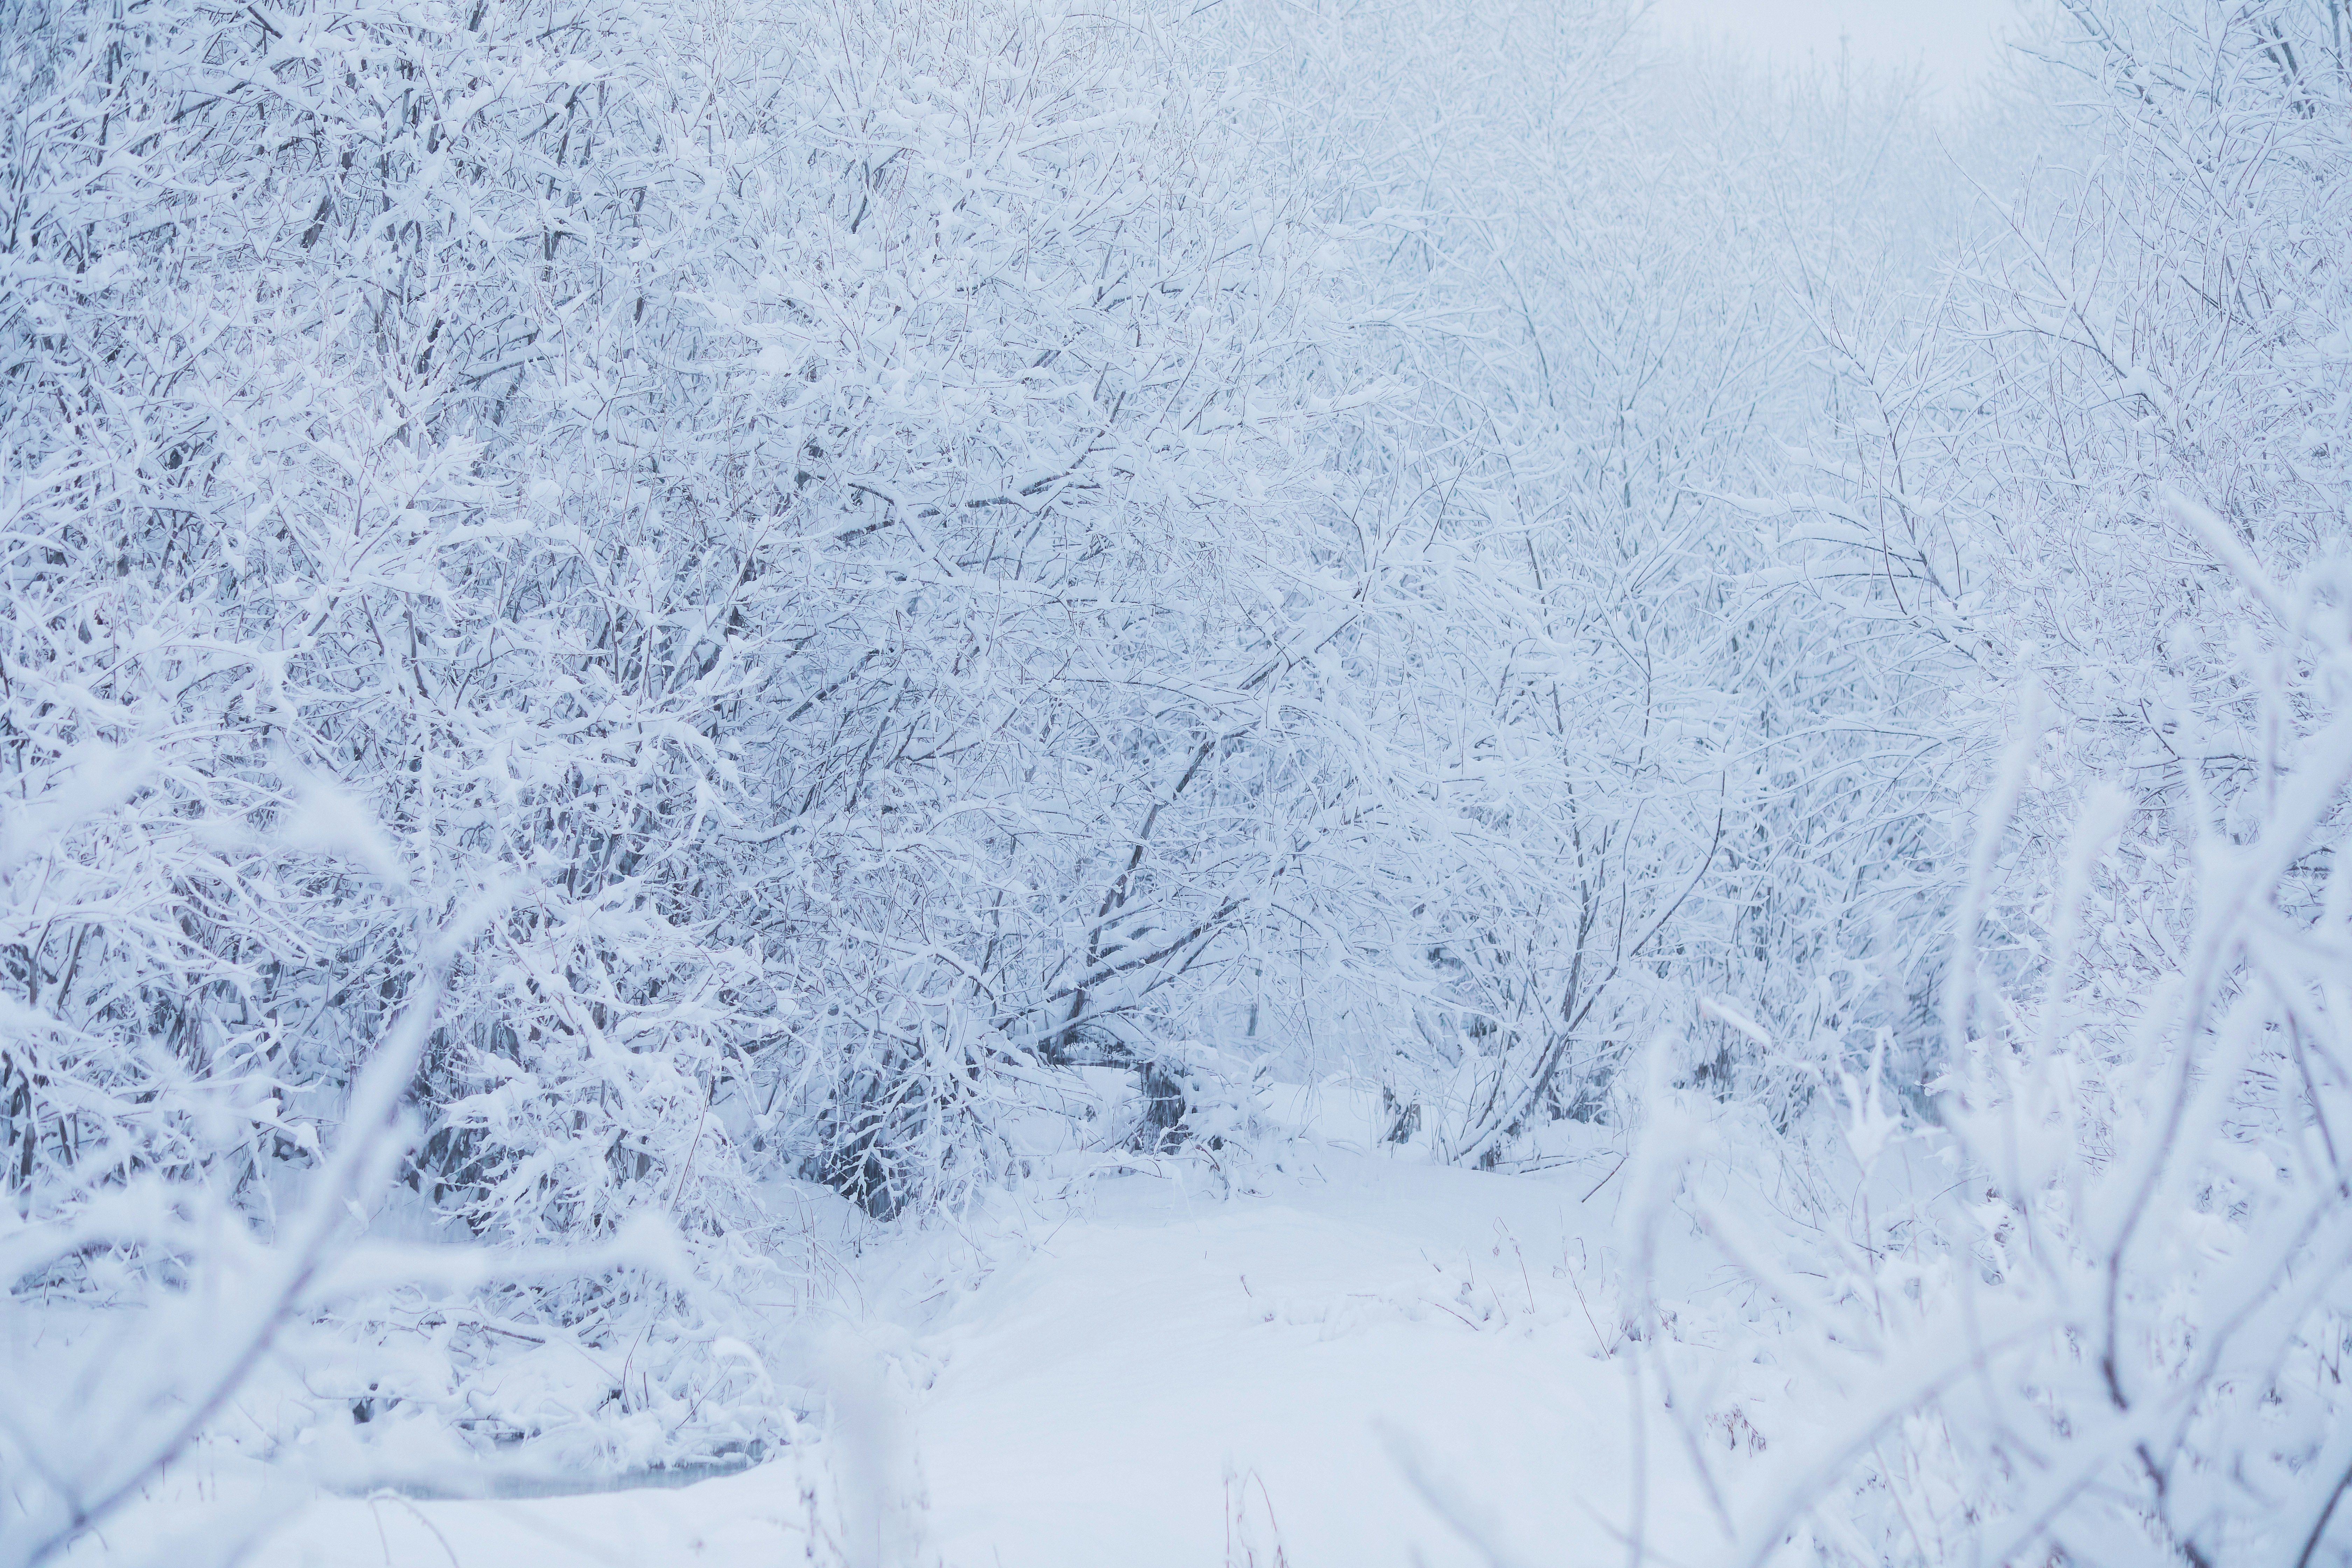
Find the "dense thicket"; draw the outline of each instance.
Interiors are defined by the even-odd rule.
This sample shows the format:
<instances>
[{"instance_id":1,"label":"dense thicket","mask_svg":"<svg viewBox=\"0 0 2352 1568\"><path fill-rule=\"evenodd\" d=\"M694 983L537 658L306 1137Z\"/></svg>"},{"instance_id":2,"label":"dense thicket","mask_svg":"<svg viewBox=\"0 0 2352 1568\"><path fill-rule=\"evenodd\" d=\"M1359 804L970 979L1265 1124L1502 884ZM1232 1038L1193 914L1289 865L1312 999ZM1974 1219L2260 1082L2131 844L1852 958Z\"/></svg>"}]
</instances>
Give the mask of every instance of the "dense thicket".
<instances>
[{"instance_id":1,"label":"dense thicket","mask_svg":"<svg viewBox=\"0 0 2352 1568\"><path fill-rule=\"evenodd\" d=\"M271 1279L220 1355L120 1368L121 1426L91 1426L14 1500L37 1561L182 1429L151 1384L197 1411L293 1321L410 1347L329 1398L644 1460L747 1449L790 1426L746 1339L795 1288L794 1181L910 1221L1041 1173L1246 1138L1257 1078L1359 1074L1386 1092L1393 1142L1489 1169L1542 1161L1559 1124L1682 1127L1691 1096L1777 1158L1843 1124L1864 1176L1887 1139L1864 1081L1948 1137L1976 1204L1792 1266L1835 1287L1812 1303L1751 1250L1834 1381L1924 1364L1982 1285L2018 1325L1964 1408L1942 1383L1873 1406L1746 1541L1760 1558L1804 1515L1824 1552L2079 1552L2122 1519L2156 1553L2221 1562L2288 1517L2316 1543L2347 1469L2331 1383L2344 1206L2341 838L2347 24L2331 0L2056 6L2012 116L1937 121L1907 85L1665 62L1614 3L1068 7L1047 0L37 2L8 12L0 114L0 1265L16 1304L143 1300L161 1324L226 1268ZM480 1245L323 1285L341 1205L364 1199L377 1232ZM558 1399L479 1381L519 1344L617 1353L618 1377ZM2000 167L2046 118L2066 156L1966 222L1955 155ZM0 1426L0 1459L63 1440ZM1661 1132L1643 1192L1674 1190ZM2188 1237L2225 1262L2179 1275Z\"/></svg>"},{"instance_id":2,"label":"dense thicket","mask_svg":"<svg viewBox=\"0 0 2352 1568\"><path fill-rule=\"evenodd\" d=\"M436 1208L502 1242L596 1231L652 1201L713 1245L757 1230L745 1182L761 1167L815 1174L886 1215L1018 1168L1013 1124L1073 1062L1124 1065L1152 1085L1141 1138L1171 1133L1206 1044L1293 1047L1314 1027L1299 986L1341 974L1364 994L1359 1037L1411 1021L1421 1066L1469 1072L1441 1109L1450 1151L1477 1159L1559 1110L1597 1108L1616 1044L1595 999L1698 941L1670 929L1753 810L1712 679L1727 578L1705 542L1792 336L1763 279L1707 272L1726 237L1660 237L1661 212L1696 215L1729 182L1612 143L1577 190L1494 184L1521 150L1569 161L1571 105L1516 109L1402 172L1391 125L1303 130L1243 91L1265 37L1008 6L958 11L238 10L169 3L28 16L14 57L9 721L18 796L9 950L26 1034L10 1056L9 1170L28 1215L141 1172L256 1184L314 1156L352 1067L410 990L427 933L470 921L414 1097L432 1123L408 1179ZM1543 14L1548 47L1509 56L1509 106L1584 76L1622 93L1601 17ZM1504 60L1488 19L1465 11L1405 57L1394 86L1433 111ZM1307 32L1329 72L1391 53L1395 16ZM1538 304L1497 319L1487 296L1527 268ZM1391 198L1441 179L1453 195L1415 211Z\"/></svg>"},{"instance_id":3,"label":"dense thicket","mask_svg":"<svg viewBox=\"0 0 2352 1568\"><path fill-rule=\"evenodd\" d=\"M109 1193L203 1194L261 1223L333 1144L352 1074L420 991L425 952L455 945L408 1099L423 1126L402 1176L426 1214L505 1249L608 1237L633 1213L664 1216L718 1279L773 1270L761 1173L814 1175L885 1215L1017 1170L1020 1113L1072 1089L1045 1069L1100 1057L1181 1083L1186 1012L1334 808L1318 713L1293 692L1345 613L1344 567L1304 435L1360 394L1314 352L1340 324L1314 293L1316 235L1277 211L1213 78L1188 82L1158 14L1066 16L1026 6L251 8L164 1L12 16L5 374L8 1028L0 1132L28 1282L72 1289L95 1245L163 1245L126 1210L83 1236L75 1215ZM631 1279L592 1277L529 1293L524 1322L611 1338Z\"/></svg>"}]
</instances>

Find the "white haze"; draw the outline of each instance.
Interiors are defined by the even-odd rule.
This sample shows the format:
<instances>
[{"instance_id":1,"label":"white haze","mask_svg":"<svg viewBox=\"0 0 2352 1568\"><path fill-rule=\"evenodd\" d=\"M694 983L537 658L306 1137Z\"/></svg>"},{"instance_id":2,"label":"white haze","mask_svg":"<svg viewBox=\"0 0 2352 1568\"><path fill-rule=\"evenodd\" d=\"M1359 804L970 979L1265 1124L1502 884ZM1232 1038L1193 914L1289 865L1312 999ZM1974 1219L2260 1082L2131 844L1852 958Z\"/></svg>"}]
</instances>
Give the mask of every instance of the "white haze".
<instances>
[{"instance_id":1,"label":"white haze","mask_svg":"<svg viewBox=\"0 0 2352 1568\"><path fill-rule=\"evenodd\" d=\"M1670 37L1689 36L1723 42L1744 54L1784 65L1811 62L1832 66L1843 58L1867 68L1923 68L1942 87L1965 87L1984 73L1998 57L2004 34L2014 31L2020 16L2014 0L1656 0L1651 15Z\"/></svg>"}]
</instances>

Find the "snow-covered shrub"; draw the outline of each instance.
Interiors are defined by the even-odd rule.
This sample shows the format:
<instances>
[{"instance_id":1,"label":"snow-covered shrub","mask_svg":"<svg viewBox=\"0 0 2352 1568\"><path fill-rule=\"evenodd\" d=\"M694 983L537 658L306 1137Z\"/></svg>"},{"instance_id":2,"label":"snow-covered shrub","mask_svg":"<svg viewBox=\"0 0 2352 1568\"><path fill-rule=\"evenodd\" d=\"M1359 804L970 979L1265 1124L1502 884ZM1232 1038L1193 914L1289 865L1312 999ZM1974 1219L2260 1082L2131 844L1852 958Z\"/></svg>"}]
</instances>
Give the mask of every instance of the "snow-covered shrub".
<instances>
[{"instance_id":1,"label":"snow-covered shrub","mask_svg":"<svg viewBox=\"0 0 2352 1568\"><path fill-rule=\"evenodd\" d=\"M805 1173L889 1215L1020 1171L1001 1124L1052 1100L1058 1069L1091 1060L1143 1071L1191 1027L1281 882L1344 809L1351 731L1298 689L1353 610L1316 429L1366 396L1318 284L1320 237L1257 167L1230 75L1180 8L903 5L231 5L157 0L141 6L23 8L8 33L0 424L0 686L14 795L0 857L0 1137L16 1219L67 1235L88 1205L155 1181L264 1231L338 1146L352 1078L414 987L425 936L477 907L407 1092L423 1121L404 1223L527 1258L654 1217L679 1232L711 1291L675 1298L635 1273L511 1268L471 1307L357 1304L354 1331L574 1336L623 1356L605 1415L629 1422L736 1325L724 1303L790 1272L793 1238L762 1188ZM69 1248L16 1293L94 1279Z\"/></svg>"},{"instance_id":2,"label":"snow-covered shrub","mask_svg":"<svg viewBox=\"0 0 2352 1568\"><path fill-rule=\"evenodd\" d=\"M1920 952L1941 1023L1933 1060L1948 1188L1897 1218L1835 1204L1793 1270L1761 1247L1743 1254L1793 1325L1761 1347L1824 1390L1817 1440L1792 1446L1739 1532L1743 1561L1791 1552L1843 1561L2319 1562L2338 1553L2348 1431L2336 1369L2345 1340L2346 1183L2336 1152L2345 1080L2345 703L2351 688L2344 453L2352 403L2347 321L2346 39L2330 7L2289 4L2142 7L2067 3L2050 18L2059 97L2097 157L2037 178L2006 234L1965 258L1917 335L1832 332L1849 397L1840 458L1779 522L1783 548L1860 622L1941 644L1945 689L1927 709L1948 737L1949 778L1918 801L1950 845L1921 868L1950 934ZM1956 829L1969 791L1987 801L1974 838Z\"/></svg>"},{"instance_id":3,"label":"snow-covered shrub","mask_svg":"<svg viewBox=\"0 0 2352 1568\"><path fill-rule=\"evenodd\" d=\"M1930 128L1914 98L1863 82L1762 83L1722 61L1697 74L1649 57L1628 8L1601 5L1329 9L1285 36L1296 66L1265 89L1289 113L1325 115L1334 164L1369 171L1329 201L1382 201L1344 268L1374 363L1399 385L1331 476L1367 543L1367 611L1334 643L1326 689L1375 738L1348 823L1348 860L1307 867L1268 997L1287 1049L1375 1058L1449 1160L1501 1164L1546 1121L1620 1116L1622 1065L1666 1012L1686 1013L1693 994L1735 994L1777 1024L1830 1036L1848 1027L1843 998L1880 926L1908 911L1934 783L1914 765L1933 737L1889 735L1880 707L1919 681L1913 647L1822 647L1821 609L1758 537L1756 490L1780 481L1788 441L1836 392L1809 358L1821 292L1886 287L1921 273L1950 216L1895 155L1922 152ZM1801 1095L1727 1033L1689 1067L1731 1095Z\"/></svg>"},{"instance_id":4,"label":"snow-covered shrub","mask_svg":"<svg viewBox=\"0 0 2352 1568\"><path fill-rule=\"evenodd\" d=\"M2270 736L2252 798L2231 804L2205 786L2152 828L2125 792L2096 794L2067 844L2063 879L2039 912L2053 943L2028 994L2005 984L1983 949L2030 778L2063 751L2055 709L2029 700L1987 804L1958 919L1941 1129L1906 1130L1882 1100L1846 1079L1844 1184L1881 1205L1825 1213L1805 1226L1742 1223L1731 1206L1697 1195L1682 1205L1765 1292L1770 1331L1738 1342L1799 1381L1802 1416L1778 1429L1771 1460L1739 1478L1730 1547L1736 1560L1931 1563L2086 1556L2123 1563L2322 1562L2339 1546L2352 1424L2336 1371L2352 1313L2352 1195L2338 1149L2352 1071L2342 977L2352 966L2345 853L2352 769L2352 575L2340 553L2283 584L2267 576L2217 515L2183 500L2172 514L2217 564L2210 590L2248 611L2241 700ZM2099 958L2099 934L2124 918L2106 882L2117 868L2167 865L2178 938L2164 969L2130 1000L2115 995ZM1644 1220L1665 1224L1678 1135L1662 1131ZM1906 1138L1916 1151L1908 1187L1873 1181L1873 1168Z\"/></svg>"},{"instance_id":5,"label":"snow-covered shrub","mask_svg":"<svg viewBox=\"0 0 2352 1568\"><path fill-rule=\"evenodd\" d=\"M2344 539L2342 441L2347 400L2346 132L2320 105L2344 89L2339 25L2325 5L2057 5L2045 20L2043 95L2064 142L2096 153L2035 170L2000 227L1956 257L1937 291L1912 304L1895 295L1823 296L1817 316L1835 385L1832 420L1802 454L1810 471L1766 508L1784 574L1808 583L1861 641L1902 648L1901 680L1830 696L1847 721L1916 744L1899 821L1928 826L1909 881L1917 914L1884 963L1932 1073L1936 990L1949 953L1916 932L1948 929L1967 845L1931 824L1962 822L1991 776L2017 686L2031 679L2063 717L2060 755L2029 780L2020 808L2027 851L2012 883L2022 924L1989 947L1988 958L2029 991L2049 945L2029 911L2056 881L2070 826L2093 784L2129 788L2151 828L2187 801L2191 775L2229 801L2259 775L2238 704L2240 617L2217 593L2210 560L2166 520L2169 489L2212 508L2270 571L2289 578ZM2178 931L2158 937L2134 918L2093 935L2109 988L2126 1007L2168 963ZM2138 861L2110 873L2127 906L2170 907L2173 868Z\"/></svg>"},{"instance_id":6,"label":"snow-covered shrub","mask_svg":"<svg viewBox=\"0 0 2352 1568\"><path fill-rule=\"evenodd\" d=\"M766 228L722 297L741 351L730 374L724 446L741 466L740 500L773 530L773 566L761 568L754 700L730 709L745 799L725 904L730 931L760 943L771 984L786 1001L748 1090L782 1130L816 1129L811 1169L887 1213L1005 1169L990 1126L1040 1064L1146 1060L1232 957L1236 933L1319 835L1332 725L1290 695L1353 611L1327 541L1343 521L1313 485L1318 408L1361 389L1318 369L1318 345L1344 326L1316 294L1316 237L1246 166L1251 149L1222 110L1217 79L1185 79L1185 35L1149 8L1124 21L1025 6L883 7L862 13L876 51L809 79L810 115L761 187Z\"/></svg>"}]
</instances>

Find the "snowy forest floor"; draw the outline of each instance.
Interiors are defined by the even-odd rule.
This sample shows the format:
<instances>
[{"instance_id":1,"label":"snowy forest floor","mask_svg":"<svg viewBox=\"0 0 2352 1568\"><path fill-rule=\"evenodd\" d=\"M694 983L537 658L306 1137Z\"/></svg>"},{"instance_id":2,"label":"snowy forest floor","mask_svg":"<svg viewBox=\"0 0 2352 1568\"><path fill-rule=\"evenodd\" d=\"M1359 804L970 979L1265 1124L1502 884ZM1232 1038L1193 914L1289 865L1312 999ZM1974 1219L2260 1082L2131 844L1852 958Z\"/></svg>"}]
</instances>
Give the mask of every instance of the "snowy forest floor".
<instances>
[{"instance_id":1,"label":"snowy forest floor","mask_svg":"<svg viewBox=\"0 0 2352 1568\"><path fill-rule=\"evenodd\" d=\"M1235 1184L1201 1161L1091 1179L1055 1197L1001 1203L962 1226L869 1234L837 1281L844 1310L811 1354L827 1394L803 1443L755 1468L677 1488L487 1501L281 1494L252 1561L263 1568L524 1568L579 1564L836 1563L980 1568L1102 1565L1485 1563L1622 1561L1630 1508L1645 1496L1649 1544L1667 1561L1689 1561L1710 1516L1688 1442L1654 1384L1637 1409L1611 1257L1619 1177L1602 1152L1533 1175L1475 1173L1300 1141L1256 1163ZM77 1554L93 1562L168 1542L181 1508L216 1505L235 1477L183 1470L146 1508ZM1759 1367L1702 1372L1711 1466L1758 1442Z\"/></svg>"}]
</instances>

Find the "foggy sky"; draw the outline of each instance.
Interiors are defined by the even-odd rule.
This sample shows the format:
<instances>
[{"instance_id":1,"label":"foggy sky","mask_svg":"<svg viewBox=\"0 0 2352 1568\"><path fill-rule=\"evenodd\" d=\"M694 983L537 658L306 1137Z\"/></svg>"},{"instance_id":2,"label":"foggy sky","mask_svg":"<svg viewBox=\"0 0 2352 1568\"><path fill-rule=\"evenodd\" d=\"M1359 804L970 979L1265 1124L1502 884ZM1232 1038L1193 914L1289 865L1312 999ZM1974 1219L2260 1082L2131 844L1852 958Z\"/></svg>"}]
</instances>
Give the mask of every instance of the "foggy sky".
<instances>
[{"instance_id":1,"label":"foggy sky","mask_svg":"<svg viewBox=\"0 0 2352 1568\"><path fill-rule=\"evenodd\" d=\"M2014 16L2013 0L1656 0L1654 14L1670 35L1697 30L1724 37L1735 43L1785 61L1836 58L1843 33L1856 59L1885 65L1924 61L1940 84L1958 86L1976 75L1995 56L1995 32Z\"/></svg>"}]
</instances>

